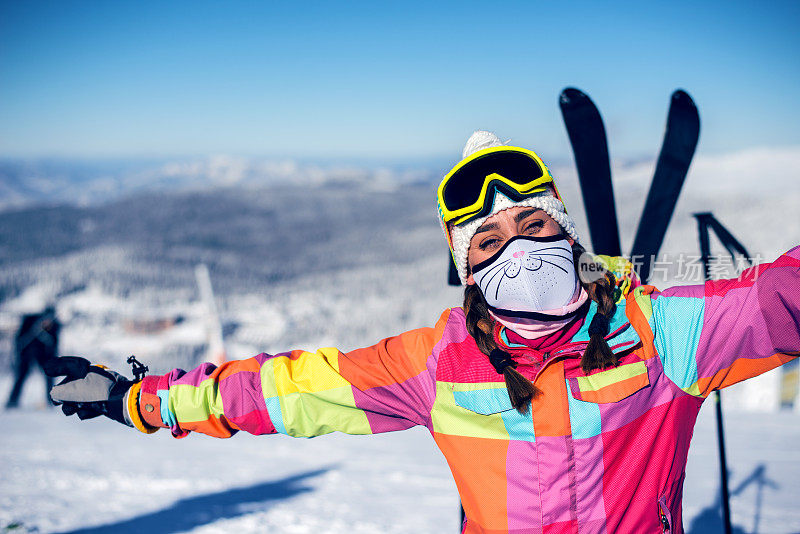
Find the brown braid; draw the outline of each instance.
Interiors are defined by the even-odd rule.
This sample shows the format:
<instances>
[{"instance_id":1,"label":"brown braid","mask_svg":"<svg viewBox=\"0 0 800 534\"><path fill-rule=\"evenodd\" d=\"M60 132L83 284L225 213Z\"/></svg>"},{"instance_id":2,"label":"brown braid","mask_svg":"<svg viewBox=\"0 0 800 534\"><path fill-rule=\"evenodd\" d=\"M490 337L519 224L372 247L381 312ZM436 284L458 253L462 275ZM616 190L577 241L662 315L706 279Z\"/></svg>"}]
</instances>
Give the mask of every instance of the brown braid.
<instances>
[{"instance_id":1,"label":"brown braid","mask_svg":"<svg viewBox=\"0 0 800 534\"><path fill-rule=\"evenodd\" d=\"M601 317L592 321L590 328L593 332L581 360L581 366L585 372L618 364L617 358L610 349L604 337L608 332L608 321L614 314L616 307L614 296L616 280L613 274L603 268L603 277L594 281L585 281L579 276L581 285L587 292L589 298L597 303L597 315ZM489 313L488 305L477 284L466 285L463 306L465 312L467 330L481 351L488 356L498 348L493 335L494 320ZM512 406L522 414L526 414L532 400L538 397L543 392L509 364L502 371ZM598 265L591 262L583 247L576 243L572 246L575 265L578 273L598 272Z\"/></svg>"},{"instance_id":2,"label":"brown braid","mask_svg":"<svg viewBox=\"0 0 800 534\"><path fill-rule=\"evenodd\" d=\"M618 358L611 350L604 336L608 334L608 325L616 310L615 292L616 284L616 279L612 272L592 261L590 256L580 244L576 243L572 246L574 261L581 285L587 292L589 298L597 304L597 312L593 318L589 328L590 339L586 349L581 359L581 366L585 373L595 369L601 369L618 365ZM596 274L589 280L585 280L581 273L603 273L598 280Z\"/></svg>"},{"instance_id":3,"label":"brown braid","mask_svg":"<svg viewBox=\"0 0 800 534\"><path fill-rule=\"evenodd\" d=\"M477 284L466 285L463 308L466 315L466 326L469 333L473 338L481 351L488 356L498 348L493 335L494 321L490 315L486 301ZM519 373L514 367L509 365L502 370L510 399L513 407L523 414L527 413L532 400L540 394L541 390Z\"/></svg>"}]
</instances>

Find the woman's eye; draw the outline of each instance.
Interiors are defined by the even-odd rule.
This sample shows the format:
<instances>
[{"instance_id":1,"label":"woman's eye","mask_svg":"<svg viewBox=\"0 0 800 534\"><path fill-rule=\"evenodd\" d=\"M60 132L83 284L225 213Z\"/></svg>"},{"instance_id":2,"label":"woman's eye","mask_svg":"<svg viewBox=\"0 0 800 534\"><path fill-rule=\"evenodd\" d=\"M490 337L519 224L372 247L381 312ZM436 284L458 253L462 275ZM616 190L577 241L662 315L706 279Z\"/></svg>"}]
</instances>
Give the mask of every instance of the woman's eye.
<instances>
[{"instance_id":1,"label":"woman's eye","mask_svg":"<svg viewBox=\"0 0 800 534\"><path fill-rule=\"evenodd\" d=\"M524 231L526 233L536 233L541 230L544 225L544 221L538 220L540 221L535 221L530 223L525 226Z\"/></svg>"},{"instance_id":2,"label":"woman's eye","mask_svg":"<svg viewBox=\"0 0 800 534\"><path fill-rule=\"evenodd\" d=\"M488 238L480 242L479 247L482 250L487 250L492 248L496 248L499 244L500 240L496 238Z\"/></svg>"}]
</instances>

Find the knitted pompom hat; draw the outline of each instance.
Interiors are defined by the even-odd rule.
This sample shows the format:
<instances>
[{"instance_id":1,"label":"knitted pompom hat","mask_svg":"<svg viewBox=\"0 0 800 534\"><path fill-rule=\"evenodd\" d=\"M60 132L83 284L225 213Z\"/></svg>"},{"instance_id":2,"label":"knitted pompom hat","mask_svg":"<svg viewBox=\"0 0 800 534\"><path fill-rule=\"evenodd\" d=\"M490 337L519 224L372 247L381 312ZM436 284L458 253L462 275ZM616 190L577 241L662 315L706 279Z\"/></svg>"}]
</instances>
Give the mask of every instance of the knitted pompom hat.
<instances>
[{"instance_id":1,"label":"knitted pompom hat","mask_svg":"<svg viewBox=\"0 0 800 534\"><path fill-rule=\"evenodd\" d=\"M499 212L512 207L532 207L541 209L559 224L566 234L578 243L579 241L573 220L567 213L563 203L558 196L555 189L549 189L542 192L534 193L516 202L498 191L494 196L494 200L491 211L488 215L456 225L448 225L440 218L443 230L448 240L462 285L466 284L468 265L467 259L470 242L479 227L490 217ZM462 159L466 159L477 151L506 145L494 133L486 131L475 131L467 141L462 154Z\"/></svg>"}]
</instances>

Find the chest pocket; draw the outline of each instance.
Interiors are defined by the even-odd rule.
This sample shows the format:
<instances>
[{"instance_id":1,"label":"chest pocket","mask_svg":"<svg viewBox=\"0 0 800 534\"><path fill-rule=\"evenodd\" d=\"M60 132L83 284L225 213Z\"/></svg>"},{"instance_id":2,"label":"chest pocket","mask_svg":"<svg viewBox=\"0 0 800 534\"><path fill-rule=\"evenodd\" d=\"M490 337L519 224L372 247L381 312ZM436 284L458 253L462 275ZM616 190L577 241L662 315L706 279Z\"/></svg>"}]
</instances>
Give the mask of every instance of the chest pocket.
<instances>
[{"instance_id":1,"label":"chest pocket","mask_svg":"<svg viewBox=\"0 0 800 534\"><path fill-rule=\"evenodd\" d=\"M481 415L493 415L513 409L506 387L504 383L496 384L456 384L453 393L454 400L457 405L461 407Z\"/></svg>"},{"instance_id":2,"label":"chest pocket","mask_svg":"<svg viewBox=\"0 0 800 534\"><path fill-rule=\"evenodd\" d=\"M459 407L457 434L478 437L508 440L533 441L535 434L531 414L520 414L512 405L505 383L465 384L454 384L452 393L455 404Z\"/></svg>"},{"instance_id":3,"label":"chest pocket","mask_svg":"<svg viewBox=\"0 0 800 534\"><path fill-rule=\"evenodd\" d=\"M648 374L648 369L644 361L640 361L632 363L625 364L586 376L580 376L568 379L571 392L573 399L596 403L611 403L620 401L632 395L638 391L650 385Z\"/></svg>"}]
</instances>

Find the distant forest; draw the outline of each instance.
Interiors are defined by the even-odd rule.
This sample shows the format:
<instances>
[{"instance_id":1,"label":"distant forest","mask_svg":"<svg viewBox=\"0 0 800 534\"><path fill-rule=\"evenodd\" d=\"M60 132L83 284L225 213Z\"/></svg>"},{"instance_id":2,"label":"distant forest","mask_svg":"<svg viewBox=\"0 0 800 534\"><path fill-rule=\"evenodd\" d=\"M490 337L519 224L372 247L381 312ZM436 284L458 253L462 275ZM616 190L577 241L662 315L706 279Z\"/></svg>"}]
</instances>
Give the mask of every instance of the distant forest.
<instances>
[{"instance_id":1,"label":"distant forest","mask_svg":"<svg viewBox=\"0 0 800 534\"><path fill-rule=\"evenodd\" d=\"M223 293L260 284L274 284L300 275L379 263L413 261L431 253L445 257L446 249L435 234L436 218L431 185L409 185L390 191L367 191L353 184L328 185L309 188L282 186L265 189L229 188L190 193L182 192L148 193L93 207L58 206L30 208L0 213L0 299L12 298L26 287L42 279L63 279L64 292L92 280L118 292L136 288L194 286L194 265L206 262L214 275L215 289Z\"/></svg>"}]
</instances>

